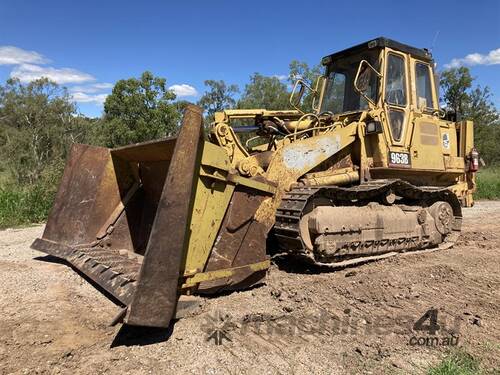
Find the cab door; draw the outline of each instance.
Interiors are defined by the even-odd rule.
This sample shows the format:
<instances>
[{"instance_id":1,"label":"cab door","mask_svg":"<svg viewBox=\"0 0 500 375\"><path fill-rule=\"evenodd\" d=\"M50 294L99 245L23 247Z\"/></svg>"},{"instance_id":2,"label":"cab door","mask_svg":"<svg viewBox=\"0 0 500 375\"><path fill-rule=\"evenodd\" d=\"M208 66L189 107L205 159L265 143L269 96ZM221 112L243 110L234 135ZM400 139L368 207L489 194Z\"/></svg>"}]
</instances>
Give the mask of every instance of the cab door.
<instances>
[{"instance_id":1,"label":"cab door","mask_svg":"<svg viewBox=\"0 0 500 375\"><path fill-rule=\"evenodd\" d=\"M412 131L407 138L412 161L412 167L416 169L437 170L443 170L445 166L444 163L445 159L450 157L452 153L452 149L456 144L456 134L453 125L439 119L438 114L438 101L432 68L428 62L418 60L411 58L410 67L412 86L413 108L411 114L411 123Z\"/></svg>"},{"instance_id":2,"label":"cab door","mask_svg":"<svg viewBox=\"0 0 500 375\"><path fill-rule=\"evenodd\" d=\"M407 55L398 52L387 48L385 62L384 81L384 102L389 131L388 141L389 145L388 166L398 168L411 168L411 160L410 151L406 140L409 129L410 106L409 83L408 64Z\"/></svg>"}]
</instances>

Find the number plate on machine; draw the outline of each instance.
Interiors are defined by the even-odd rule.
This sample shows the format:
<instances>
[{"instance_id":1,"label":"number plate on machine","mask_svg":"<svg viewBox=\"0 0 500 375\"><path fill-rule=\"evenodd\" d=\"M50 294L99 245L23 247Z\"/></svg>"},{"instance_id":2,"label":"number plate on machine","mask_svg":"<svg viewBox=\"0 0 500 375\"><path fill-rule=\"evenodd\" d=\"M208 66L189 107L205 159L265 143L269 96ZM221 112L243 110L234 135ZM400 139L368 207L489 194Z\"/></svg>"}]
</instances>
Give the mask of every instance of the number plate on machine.
<instances>
[{"instance_id":1,"label":"number plate on machine","mask_svg":"<svg viewBox=\"0 0 500 375\"><path fill-rule=\"evenodd\" d=\"M412 168L411 167L410 153L400 152L396 152L390 151L389 154L389 159L388 161L389 167Z\"/></svg>"}]
</instances>

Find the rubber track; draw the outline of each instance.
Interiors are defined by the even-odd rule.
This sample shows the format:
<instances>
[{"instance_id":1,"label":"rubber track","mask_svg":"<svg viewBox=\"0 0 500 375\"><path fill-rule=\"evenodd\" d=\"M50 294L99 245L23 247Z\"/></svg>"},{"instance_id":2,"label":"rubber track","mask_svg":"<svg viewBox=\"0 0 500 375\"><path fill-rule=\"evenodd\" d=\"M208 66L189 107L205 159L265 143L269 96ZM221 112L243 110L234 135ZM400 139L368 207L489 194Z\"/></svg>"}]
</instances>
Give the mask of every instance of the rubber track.
<instances>
[{"instance_id":1,"label":"rubber track","mask_svg":"<svg viewBox=\"0 0 500 375\"><path fill-rule=\"evenodd\" d=\"M440 244L438 248L446 248L451 247L459 237L462 216L460 203L454 193L446 188L419 186L415 186L402 180L372 180L370 182L352 187L326 186L310 188L306 187L293 189L284 196L276 214L276 220L273 231L280 244L280 247L291 253L301 253L304 247L300 234L299 224L305 208L312 200L321 197L333 199L337 201L346 201L351 202L356 200L367 201L376 201L387 193L392 192L401 197L407 198L413 201L435 201L439 200L448 202L453 208L455 219L455 224L451 233L445 237L444 242ZM373 256L350 259L350 264L372 260ZM380 258L386 257L381 253ZM332 263L326 265L336 265Z\"/></svg>"}]
</instances>

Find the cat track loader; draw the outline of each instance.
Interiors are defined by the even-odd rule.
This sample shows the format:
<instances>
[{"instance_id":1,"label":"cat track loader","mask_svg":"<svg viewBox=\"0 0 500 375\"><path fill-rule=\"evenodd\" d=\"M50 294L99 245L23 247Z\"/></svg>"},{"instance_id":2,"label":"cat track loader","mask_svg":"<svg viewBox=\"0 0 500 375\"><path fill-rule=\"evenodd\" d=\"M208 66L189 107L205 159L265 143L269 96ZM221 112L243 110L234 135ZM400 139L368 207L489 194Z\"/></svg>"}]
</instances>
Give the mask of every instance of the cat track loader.
<instances>
[{"instance_id":1,"label":"cat track loader","mask_svg":"<svg viewBox=\"0 0 500 375\"><path fill-rule=\"evenodd\" d=\"M186 108L182 125L177 136L113 149L77 144L72 148L57 195L42 237L34 241L33 248L63 259L97 285L124 307L117 319L131 325L167 327L180 309L184 296L211 294L250 287L263 279L270 264L270 253L284 252L313 264L343 267L400 253L452 246L460 232L463 206L472 206L478 157L473 145L473 124L468 121L452 122L438 106L437 80L431 55L427 50L414 48L385 38L378 38L321 59L325 70L313 88L301 80L295 84L290 100L293 110L227 110L216 114L207 140L204 135L202 109L191 105ZM303 107L306 101L313 102L308 110Z\"/></svg>"}]
</instances>

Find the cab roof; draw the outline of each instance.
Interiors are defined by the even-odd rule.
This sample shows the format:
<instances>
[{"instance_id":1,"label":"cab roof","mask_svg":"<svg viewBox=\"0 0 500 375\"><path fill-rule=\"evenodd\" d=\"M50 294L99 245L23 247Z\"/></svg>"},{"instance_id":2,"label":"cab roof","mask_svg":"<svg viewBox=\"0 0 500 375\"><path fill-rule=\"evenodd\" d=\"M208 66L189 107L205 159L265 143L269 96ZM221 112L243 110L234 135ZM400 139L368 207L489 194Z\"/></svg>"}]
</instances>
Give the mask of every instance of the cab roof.
<instances>
[{"instance_id":1,"label":"cab roof","mask_svg":"<svg viewBox=\"0 0 500 375\"><path fill-rule=\"evenodd\" d=\"M428 62L432 62L432 55L426 48L422 49L413 47L384 37L380 37L332 54L322 58L322 65L327 65L330 61L371 49L388 47L411 55L417 58Z\"/></svg>"}]
</instances>

